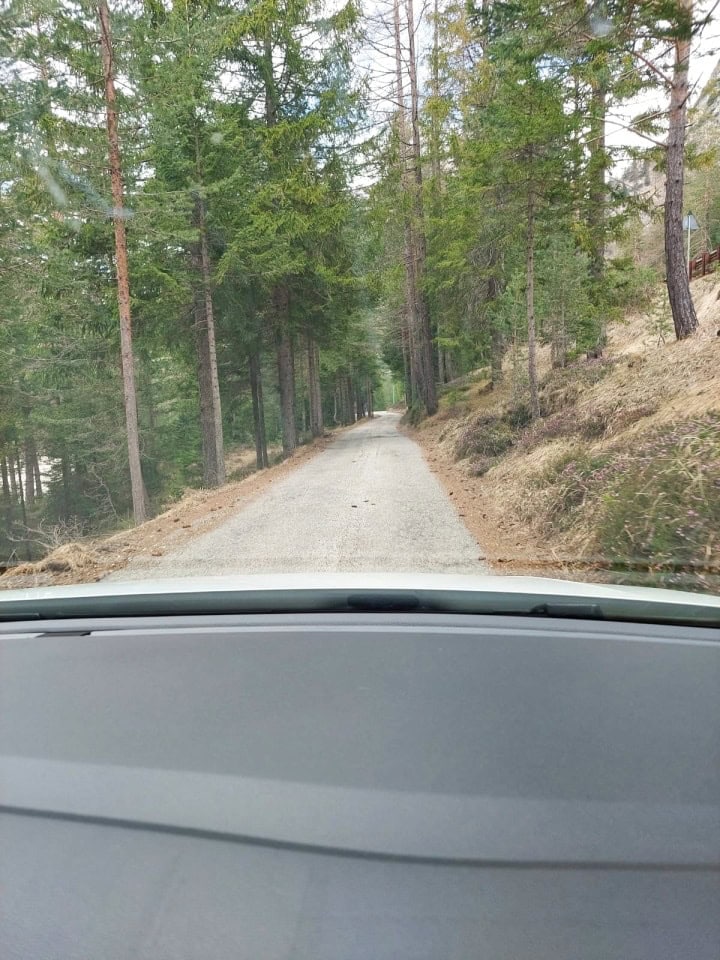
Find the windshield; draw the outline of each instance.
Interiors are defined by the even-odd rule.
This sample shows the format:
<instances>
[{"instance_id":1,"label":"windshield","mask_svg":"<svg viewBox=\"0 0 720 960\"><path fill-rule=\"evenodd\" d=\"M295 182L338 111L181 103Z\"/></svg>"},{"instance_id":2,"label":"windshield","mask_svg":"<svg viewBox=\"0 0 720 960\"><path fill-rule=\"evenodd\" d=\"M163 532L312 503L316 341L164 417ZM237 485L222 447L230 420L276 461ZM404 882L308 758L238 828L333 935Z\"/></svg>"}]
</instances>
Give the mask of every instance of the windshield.
<instances>
[{"instance_id":1,"label":"windshield","mask_svg":"<svg viewBox=\"0 0 720 960\"><path fill-rule=\"evenodd\" d=\"M5 0L0 8L0 587L7 589L176 577L315 573L519 575L720 593L720 162L713 149L720 131L714 21L711 3L513 2L285 0Z\"/></svg>"}]
</instances>

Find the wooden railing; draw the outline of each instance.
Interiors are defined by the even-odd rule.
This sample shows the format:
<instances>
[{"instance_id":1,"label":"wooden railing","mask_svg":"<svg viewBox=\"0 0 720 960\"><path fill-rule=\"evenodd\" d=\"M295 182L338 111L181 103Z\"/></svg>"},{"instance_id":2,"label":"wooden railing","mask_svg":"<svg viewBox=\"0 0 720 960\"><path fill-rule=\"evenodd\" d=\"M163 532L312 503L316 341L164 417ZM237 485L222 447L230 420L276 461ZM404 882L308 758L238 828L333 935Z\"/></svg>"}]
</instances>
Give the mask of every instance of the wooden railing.
<instances>
[{"instance_id":1,"label":"wooden railing","mask_svg":"<svg viewBox=\"0 0 720 960\"><path fill-rule=\"evenodd\" d=\"M703 276L714 271L716 264L720 263L720 246L711 251L705 251L697 257L689 261L688 270L688 274L691 281L695 278Z\"/></svg>"}]
</instances>

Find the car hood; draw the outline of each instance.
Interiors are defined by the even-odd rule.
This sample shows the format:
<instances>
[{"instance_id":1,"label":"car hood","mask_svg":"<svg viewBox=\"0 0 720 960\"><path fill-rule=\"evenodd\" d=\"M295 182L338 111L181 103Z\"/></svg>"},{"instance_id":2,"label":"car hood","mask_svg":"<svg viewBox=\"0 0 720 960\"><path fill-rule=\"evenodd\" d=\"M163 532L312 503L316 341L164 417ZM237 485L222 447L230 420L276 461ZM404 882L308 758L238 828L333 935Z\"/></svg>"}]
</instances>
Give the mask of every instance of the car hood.
<instances>
[{"instance_id":1,"label":"car hood","mask_svg":"<svg viewBox=\"0 0 720 960\"><path fill-rule=\"evenodd\" d=\"M647 587L614 585L534 577L378 573L311 573L303 574L177 578L121 582L117 581L13 590L0 593L0 616L3 620L41 617L174 614L187 613L317 612L350 609L364 611L396 609L441 612L537 615L698 623L707 626L720 625L720 596Z\"/></svg>"}]
</instances>

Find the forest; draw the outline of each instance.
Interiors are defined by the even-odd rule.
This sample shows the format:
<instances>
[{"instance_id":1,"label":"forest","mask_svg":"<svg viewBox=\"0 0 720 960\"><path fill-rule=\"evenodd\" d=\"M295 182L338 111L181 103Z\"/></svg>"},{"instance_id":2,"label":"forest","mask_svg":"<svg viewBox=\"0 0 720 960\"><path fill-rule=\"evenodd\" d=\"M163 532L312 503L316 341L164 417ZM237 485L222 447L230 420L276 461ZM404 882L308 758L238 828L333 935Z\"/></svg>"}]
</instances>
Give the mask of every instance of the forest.
<instances>
[{"instance_id":1,"label":"forest","mask_svg":"<svg viewBox=\"0 0 720 960\"><path fill-rule=\"evenodd\" d=\"M664 283L673 338L691 338L699 325L688 282L684 192L694 169L709 209L720 200L713 149L689 134L691 45L709 28L710 15L687 0L431 0L381 0L361 5L293 0L5 0L0 21L0 461L2 473L0 563L30 560L63 542L145 521L190 488L225 484L228 451L253 447L258 471L335 426L348 425L397 400L405 402L412 424L435 414L446 386L485 366L494 387L507 375L507 357L518 357L519 415L529 425L543 417L536 351L549 344L553 370L603 353L609 324L650 300ZM636 171L652 170L665 181L660 205L632 184ZM622 144L607 136L637 103ZM642 255L653 242L662 254L657 264ZM650 96L661 101L661 109L644 110Z\"/></svg>"}]
</instances>

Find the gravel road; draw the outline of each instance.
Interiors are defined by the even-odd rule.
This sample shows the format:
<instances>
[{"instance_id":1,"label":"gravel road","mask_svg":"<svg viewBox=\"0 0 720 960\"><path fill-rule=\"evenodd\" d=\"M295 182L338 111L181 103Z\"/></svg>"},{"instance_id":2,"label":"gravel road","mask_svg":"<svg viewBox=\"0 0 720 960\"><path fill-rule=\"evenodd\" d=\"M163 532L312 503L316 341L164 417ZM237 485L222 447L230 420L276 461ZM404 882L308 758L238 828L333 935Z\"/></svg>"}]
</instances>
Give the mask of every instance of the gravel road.
<instances>
[{"instance_id":1,"label":"gravel road","mask_svg":"<svg viewBox=\"0 0 720 960\"><path fill-rule=\"evenodd\" d=\"M399 414L386 412L341 434L327 449L283 478L223 524L162 557L136 558L126 569L111 576L113 580L223 574L330 572L389 572L488 573L488 566L479 559L483 552L464 525L448 497L426 463L417 444L398 431Z\"/></svg>"}]
</instances>

